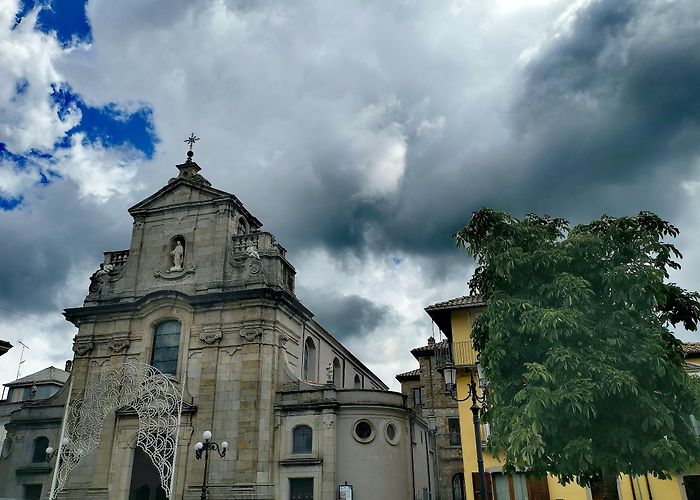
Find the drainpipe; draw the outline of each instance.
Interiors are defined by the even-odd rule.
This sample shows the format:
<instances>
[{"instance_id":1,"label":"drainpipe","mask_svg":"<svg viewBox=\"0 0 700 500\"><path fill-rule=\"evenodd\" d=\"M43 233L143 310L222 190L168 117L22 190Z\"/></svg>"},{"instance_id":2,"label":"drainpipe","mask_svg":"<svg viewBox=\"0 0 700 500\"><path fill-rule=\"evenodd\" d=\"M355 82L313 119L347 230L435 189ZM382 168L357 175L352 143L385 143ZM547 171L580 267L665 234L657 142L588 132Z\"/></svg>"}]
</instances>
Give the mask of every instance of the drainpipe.
<instances>
[{"instance_id":1,"label":"drainpipe","mask_svg":"<svg viewBox=\"0 0 700 500\"><path fill-rule=\"evenodd\" d=\"M411 483L412 491L412 498L414 499L416 498L415 494L416 490L415 483L415 474L414 453L413 449L414 443L414 427L413 425L414 421L414 417L409 413L409 421L410 441L410 445L411 469L411 473L412 479Z\"/></svg>"},{"instance_id":2,"label":"drainpipe","mask_svg":"<svg viewBox=\"0 0 700 500\"><path fill-rule=\"evenodd\" d=\"M429 450L428 441L431 433L425 433L426 435L425 445L426 463L427 472L428 484L429 499L433 499L432 484L431 482L430 467Z\"/></svg>"}]
</instances>

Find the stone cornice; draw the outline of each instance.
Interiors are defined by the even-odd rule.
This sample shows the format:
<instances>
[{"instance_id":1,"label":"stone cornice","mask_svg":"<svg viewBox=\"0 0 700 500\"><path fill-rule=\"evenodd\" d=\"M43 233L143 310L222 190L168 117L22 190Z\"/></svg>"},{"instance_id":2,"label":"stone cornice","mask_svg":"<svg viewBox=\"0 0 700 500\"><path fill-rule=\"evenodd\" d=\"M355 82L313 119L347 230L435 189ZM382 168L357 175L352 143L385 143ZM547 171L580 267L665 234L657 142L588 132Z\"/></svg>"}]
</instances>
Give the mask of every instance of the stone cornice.
<instances>
[{"instance_id":1,"label":"stone cornice","mask_svg":"<svg viewBox=\"0 0 700 500\"><path fill-rule=\"evenodd\" d=\"M122 302L65 309L63 313L67 320L78 326L80 322L91 317L95 317L107 314L120 313L127 313L137 311L149 302L164 298L179 299L196 308L229 301L261 299L282 302L306 319L311 319L313 315L295 296L283 289L256 288L250 289L210 293L198 295L191 295L171 290L163 290L150 293L132 302Z\"/></svg>"}]
</instances>

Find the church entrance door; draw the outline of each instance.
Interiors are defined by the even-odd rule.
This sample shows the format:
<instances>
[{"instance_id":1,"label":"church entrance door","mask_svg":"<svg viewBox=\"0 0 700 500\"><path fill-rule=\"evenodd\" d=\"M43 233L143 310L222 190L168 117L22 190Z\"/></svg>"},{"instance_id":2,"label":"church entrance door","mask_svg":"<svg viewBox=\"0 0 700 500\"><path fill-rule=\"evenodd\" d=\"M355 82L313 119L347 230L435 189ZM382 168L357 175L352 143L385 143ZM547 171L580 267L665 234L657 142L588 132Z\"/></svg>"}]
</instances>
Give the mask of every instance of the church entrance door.
<instances>
[{"instance_id":1,"label":"church entrance door","mask_svg":"<svg viewBox=\"0 0 700 500\"><path fill-rule=\"evenodd\" d=\"M166 500L167 496L161 485L159 472L153 464L151 459L141 448L137 446L134 453L134 459L132 468L131 481L129 493L129 500Z\"/></svg>"}]
</instances>

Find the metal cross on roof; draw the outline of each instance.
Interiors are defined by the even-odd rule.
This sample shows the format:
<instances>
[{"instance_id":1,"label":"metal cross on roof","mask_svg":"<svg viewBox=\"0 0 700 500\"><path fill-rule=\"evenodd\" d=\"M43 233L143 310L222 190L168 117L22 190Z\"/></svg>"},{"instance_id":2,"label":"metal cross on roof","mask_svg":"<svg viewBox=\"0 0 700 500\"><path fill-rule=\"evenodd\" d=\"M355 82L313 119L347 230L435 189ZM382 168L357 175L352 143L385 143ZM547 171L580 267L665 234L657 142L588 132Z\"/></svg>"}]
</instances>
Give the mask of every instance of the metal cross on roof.
<instances>
[{"instance_id":1,"label":"metal cross on roof","mask_svg":"<svg viewBox=\"0 0 700 500\"><path fill-rule=\"evenodd\" d=\"M192 132L189 138L187 138L184 142L188 144L189 144L189 151L192 151L194 145L196 141L200 140L200 138L195 136L196 135Z\"/></svg>"}]
</instances>

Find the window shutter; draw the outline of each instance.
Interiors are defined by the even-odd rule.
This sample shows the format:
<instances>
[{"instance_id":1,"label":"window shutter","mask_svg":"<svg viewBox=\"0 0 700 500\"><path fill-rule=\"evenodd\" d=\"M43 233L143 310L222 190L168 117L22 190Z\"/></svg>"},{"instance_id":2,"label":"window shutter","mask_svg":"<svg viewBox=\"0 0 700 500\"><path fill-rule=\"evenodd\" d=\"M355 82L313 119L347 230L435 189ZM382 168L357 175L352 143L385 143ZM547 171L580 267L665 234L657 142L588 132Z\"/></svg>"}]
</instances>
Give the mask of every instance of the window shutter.
<instances>
[{"instance_id":1,"label":"window shutter","mask_svg":"<svg viewBox=\"0 0 700 500\"><path fill-rule=\"evenodd\" d=\"M486 498L482 498L480 495L481 488L479 475L478 472L472 472L472 479L474 491L474 498L480 500L494 500L493 488L491 474L489 473L485 473L486 487Z\"/></svg>"},{"instance_id":2,"label":"window shutter","mask_svg":"<svg viewBox=\"0 0 700 500\"><path fill-rule=\"evenodd\" d=\"M543 477L527 477L527 483L528 500L549 500L550 497L548 489L547 476Z\"/></svg>"}]
</instances>

